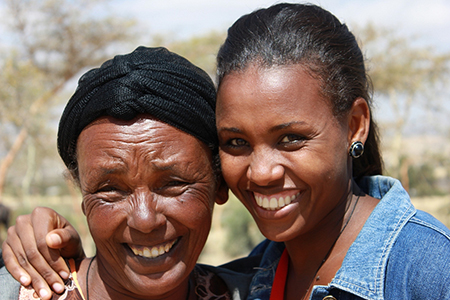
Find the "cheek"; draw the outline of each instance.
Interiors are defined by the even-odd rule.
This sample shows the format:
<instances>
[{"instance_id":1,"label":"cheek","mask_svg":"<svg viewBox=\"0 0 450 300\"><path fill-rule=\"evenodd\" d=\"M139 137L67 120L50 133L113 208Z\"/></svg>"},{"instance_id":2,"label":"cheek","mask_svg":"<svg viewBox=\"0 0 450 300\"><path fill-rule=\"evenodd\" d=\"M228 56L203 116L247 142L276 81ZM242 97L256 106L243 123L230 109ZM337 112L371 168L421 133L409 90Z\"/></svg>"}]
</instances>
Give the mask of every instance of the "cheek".
<instances>
[{"instance_id":1,"label":"cheek","mask_svg":"<svg viewBox=\"0 0 450 300\"><path fill-rule=\"evenodd\" d=\"M221 151L220 156L222 175L228 186L235 193L237 182L241 180L243 176L246 176L246 163L245 158L238 156L234 156Z\"/></svg>"},{"instance_id":2,"label":"cheek","mask_svg":"<svg viewBox=\"0 0 450 300\"><path fill-rule=\"evenodd\" d=\"M213 207L214 203L212 196L206 197L206 195L191 194L185 196L181 201L177 201L170 211L167 212L174 219L178 222L183 224L186 227L192 230L202 232L206 227L208 231L211 223Z\"/></svg>"},{"instance_id":3,"label":"cheek","mask_svg":"<svg viewBox=\"0 0 450 300\"><path fill-rule=\"evenodd\" d=\"M93 239L98 243L100 243L113 237L118 231L122 224L126 224L126 212L129 210L126 206L126 202L114 203L107 203L99 201L85 201L85 212L90 231Z\"/></svg>"}]
</instances>

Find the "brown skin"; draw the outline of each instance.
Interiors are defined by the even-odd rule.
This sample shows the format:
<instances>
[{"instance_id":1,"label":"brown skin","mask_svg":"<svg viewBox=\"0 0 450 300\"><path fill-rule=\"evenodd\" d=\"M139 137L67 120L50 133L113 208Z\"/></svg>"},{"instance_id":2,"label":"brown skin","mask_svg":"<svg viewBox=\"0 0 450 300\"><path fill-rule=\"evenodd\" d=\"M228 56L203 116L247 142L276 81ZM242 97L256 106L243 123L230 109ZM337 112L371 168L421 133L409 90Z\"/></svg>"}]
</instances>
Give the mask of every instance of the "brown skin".
<instances>
[{"instance_id":1,"label":"brown skin","mask_svg":"<svg viewBox=\"0 0 450 300\"><path fill-rule=\"evenodd\" d=\"M263 234L271 240L284 241L290 256L289 275L286 288L286 299L297 299L302 295L310 295L312 285L329 283L338 270L347 251L379 200L362 194L352 180L352 160L348 155L348 149L353 141L365 142L368 133L370 116L367 102L361 98L356 99L347 115L338 119L332 114L331 105L320 90L318 81L309 75L300 64L267 69L251 66L242 72L227 74L219 87L217 109L217 121L223 174L233 192L237 195L253 216ZM291 204L276 210L263 209L256 204L254 194L261 197L276 198L297 195ZM332 246L347 221L348 225L333 247ZM318 269L331 247L331 252L323 265Z\"/></svg>"},{"instance_id":2,"label":"brown skin","mask_svg":"<svg viewBox=\"0 0 450 300\"><path fill-rule=\"evenodd\" d=\"M189 276L194 267L206 241L210 228L214 201L224 202L216 196L216 180L211 165L211 152L207 146L196 138L167 124L147 117L126 122L107 117L99 118L83 130L78 139L77 148L80 183L83 199L82 205L92 236L97 248L97 259L91 270L90 295L95 299L106 299L105 294L114 299L186 299ZM156 258L149 258L136 255L130 249L143 250L173 244L170 251ZM81 272L81 278L86 276Z\"/></svg>"},{"instance_id":3,"label":"brown skin","mask_svg":"<svg viewBox=\"0 0 450 300\"><path fill-rule=\"evenodd\" d=\"M262 233L271 240L285 242L290 257L289 274L286 289L286 299L299 299L299 295L307 295L312 284L328 284L341 265L344 255L378 201L374 198L362 196L345 231L341 236L326 262L317 274L322 279L318 282L312 282L318 268L336 239L355 205L359 189L352 181L352 161L347 152L353 141L366 141L369 125L369 110L365 99L356 99L350 113L342 119L338 119L333 115L330 103L322 95L319 81L314 78L300 65L295 65L267 68L252 65L243 71L226 75L219 88L216 113L223 175L229 187L251 213ZM257 205L256 197L278 198L287 196L295 196L291 203L278 209L270 210Z\"/></svg>"},{"instance_id":4,"label":"brown skin","mask_svg":"<svg viewBox=\"0 0 450 300\"><path fill-rule=\"evenodd\" d=\"M209 233L214 203L222 204L226 202L228 195L226 186L217 180L212 168L211 150L202 142L192 136L148 115L142 115L132 121L123 121L108 117L102 117L88 125L79 136L77 144L77 158L81 190L83 198L82 207L97 248L97 255L89 271L89 294L91 299L186 299L190 275L203 248ZM6 247L13 264L28 256L20 245L24 242L25 232L33 232L41 223L34 213L30 216L24 216L19 229L10 233ZM47 243L51 242L52 238L59 237L54 243L70 243L73 228L69 225L69 235L59 235L67 232L66 221L62 220L60 224L55 224L55 212L41 207L41 219L53 220L46 228L45 232L55 228L61 228L47 235ZM90 259L83 259L77 273L82 290L86 296L86 275ZM160 256L149 258L148 254L153 248L158 249L166 248ZM25 272L18 267L13 274L18 280ZM39 291L47 286L36 286L33 278L33 287ZM191 290L190 298L195 298L195 293ZM48 299L51 293L48 289L48 295L42 298ZM135 254L132 248L141 253ZM13 249L17 254L11 256ZM38 284L44 282L39 278Z\"/></svg>"},{"instance_id":5,"label":"brown skin","mask_svg":"<svg viewBox=\"0 0 450 300\"><path fill-rule=\"evenodd\" d=\"M22 215L17 218L15 225L8 228L8 237L4 242L2 248L2 253L6 266L15 279L19 281L26 286L32 284L33 288L40 293L41 299L46 300L51 298L51 291L47 283L47 281L55 292L60 293L64 291L63 282L58 274L63 278L68 278L69 274L69 270L61 255L65 257L75 257L81 259L85 257L78 233L76 231L67 220L50 208L42 207L36 207L30 215ZM58 273L52 271L56 269Z\"/></svg>"}]
</instances>

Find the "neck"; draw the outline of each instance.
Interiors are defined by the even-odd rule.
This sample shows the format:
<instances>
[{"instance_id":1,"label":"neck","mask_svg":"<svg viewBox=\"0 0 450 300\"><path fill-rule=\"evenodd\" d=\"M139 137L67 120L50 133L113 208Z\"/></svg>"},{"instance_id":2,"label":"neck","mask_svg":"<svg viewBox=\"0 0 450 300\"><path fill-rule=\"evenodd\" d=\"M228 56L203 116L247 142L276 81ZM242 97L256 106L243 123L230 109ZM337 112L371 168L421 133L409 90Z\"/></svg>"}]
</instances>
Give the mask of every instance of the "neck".
<instances>
[{"instance_id":1,"label":"neck","mask_svg":"<svg viewBox=\"0 0 450 300\"><path fill-rule=\"evenodd\" d=\"M325 285L329 283L341 265L347 251L354 239L352 234L348 234L346 230L351 233L354 231L349 228L355 222L351 222L357 207L359 201L360 195L355 195L350 188L349 193L345 195L335 208L328 214L323 219L314 229L292 240L285 243L290 258L288 278L286 289L286 299L296 299L300 295L305 295L305 299L310 294L313 285Z\"/></svg>"},{"instance_id":2,"label":"neck","mask_svg":"<svg viewBox=\"0 0 450 300\"><path fill-rule=\"evenodd\" d=\"M79 276L78 280L82 288L86 300L96 299L115 300L157 299L160 300L168 300L172 299L176 300L197 299L191 295L195 295L189 285L191 275L183 283L179 285L173 290L163 295L156 295L136 294L126 288L110 276L110 272L103 268L101 263L98 258L92 261L92 259L85 259L81 264L78 276ZM86 291L88 287L90 291Z\"/></svg>"}]
</instances>

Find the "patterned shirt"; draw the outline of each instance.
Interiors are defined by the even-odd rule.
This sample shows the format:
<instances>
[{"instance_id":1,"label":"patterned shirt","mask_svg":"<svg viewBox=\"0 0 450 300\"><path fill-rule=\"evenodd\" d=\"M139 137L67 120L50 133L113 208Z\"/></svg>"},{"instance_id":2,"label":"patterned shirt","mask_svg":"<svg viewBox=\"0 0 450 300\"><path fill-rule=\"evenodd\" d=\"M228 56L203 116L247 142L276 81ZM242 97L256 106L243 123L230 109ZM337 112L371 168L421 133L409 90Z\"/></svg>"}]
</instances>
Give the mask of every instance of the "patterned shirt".
<instances>
[{"instance_id":1,"label":"patterned shirt","mask_svg":"<svg viewBox=\"0 0 450 300\"><path fill-rule=\"evenodd\" d=\"M200 265L196 265L193 271L193 275L195 282L195 291L198 300L230 300L231 296L225 283L221 278L214 273L204 268ZM68 262L71 273L69 277L65 282L65 291L61 294L53 293L51 300L86 300L82 293L78 280L77 275L75 261L71 258ZM27 300L40 299L35 290L31 287L25 287L21 286L19 293L19 300Z\"/></svg>"}]
</instances>

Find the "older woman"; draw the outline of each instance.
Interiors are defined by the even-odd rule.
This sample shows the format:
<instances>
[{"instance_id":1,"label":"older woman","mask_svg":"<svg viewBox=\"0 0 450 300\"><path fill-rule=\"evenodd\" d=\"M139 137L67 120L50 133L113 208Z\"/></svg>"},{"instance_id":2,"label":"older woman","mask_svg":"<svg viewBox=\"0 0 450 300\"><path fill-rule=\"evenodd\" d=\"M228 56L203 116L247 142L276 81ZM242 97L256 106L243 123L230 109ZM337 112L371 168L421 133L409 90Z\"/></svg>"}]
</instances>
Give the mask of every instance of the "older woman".
<instances>
[{"instance_id":1,"label":"older woman","mask_svg":"<svg viewBox=\"0 0 450 300\"><path fill-rule=\"evenodd\" d=\"M224 203L227 199L227 190L213 164L217 151L216 133L214 122L215 93L214 86L207 74L179 56L161 48L156 49L140 47L130 54L118 56L82 76L76 91L68 103L60 121L58 136L58 150L72 177L81 189L83 199L82 208L97 250L95 257L69 262L71 276L65 283L65 292L62 296L55 295L53 299L211 299L230 299L236 289L205 266L197 266L196 262L209 233L214 203ZM36 291L42 299L51 296L43 289L37 290L8 284L9 274L3 271L0 276L0 299L34 299ZM235 282L244 282L241 278Z\"/></svg>"}]
</instances>

